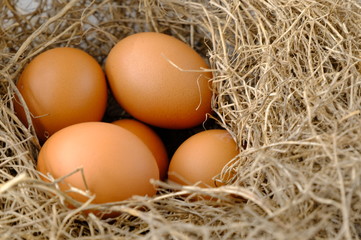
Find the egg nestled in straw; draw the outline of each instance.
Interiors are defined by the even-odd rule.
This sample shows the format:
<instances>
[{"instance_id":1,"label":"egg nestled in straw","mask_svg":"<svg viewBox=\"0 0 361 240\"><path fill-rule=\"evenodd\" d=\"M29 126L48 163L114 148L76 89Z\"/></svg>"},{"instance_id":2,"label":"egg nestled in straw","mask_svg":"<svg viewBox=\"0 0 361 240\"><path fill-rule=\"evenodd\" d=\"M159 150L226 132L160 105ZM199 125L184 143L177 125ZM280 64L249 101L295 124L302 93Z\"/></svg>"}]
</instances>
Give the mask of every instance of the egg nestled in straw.
<instances>
[{"instance_id":1,"label":"egg nestled in straw","mask_svg":"<svg viewBox=\"0 0 361 240\"><path fill-rule=\"evenodd\" d=\"M205 187L216 187L220 184L216 183L213 178L219 175L228 162L232 160L239 152L237 145L230 134L225 129L211 129L213 130L208 130L197 133L186 140L181 144L174 154L170 162L168 173L169 180L184 185L200 183L200 186Z\"/></svg>"},{"instance_id":2,"label":"egg nestled in straw","mask_svg":"<svg viewBox=\"0 0 361 240\"><path fill-rule=\"evenodd\" d=\"M107 96L107 85L104 72L101 67L95 59L87 53L79 49L67 47L60 47L48 50L35 57L24 69L17 83L17 87L26 103L31 115L31 120L35 128L38 138L42 142L57 131L67 126L81 122L94 121L101 121L106 108ZM29 124L26 117L24 107L21 103L20 99L16 96L14 106L17 114L19 118L25 125Z\"/></svg>"},{"instance_id":3,"label":"egg nestled in straw","mask_svg":"<svg viewBox=\"0 0 361 240\"><path fill-rule=\"evenodd\" d=\"M155 159L152 153L144 143L131 132L113 124L101 122L87 122L73 125L62 129L55 133L48 139L40 150L38 158L37 169L45 175L50 174L53 178L57 179L71 174L59 183L60 189L76 200L82 202L87 201L87 197L75 191L70 191L72 186L95 195L94 203L104 203L115 202L125 200L135 195L145 196L144 195L152 196L156 194L156 190L150 181L152 179L159 180L159 170ZM81 171L76 172L77 169L81 169Z\"/></svg>"},{"instance_id":4,"label":"egg nestled in straw","mask_svg":"<svg viewBox=\"0 0 361 240\"><path fill-rule=\"evenodd\" d=\"M206 119L206 115L211 112L211 100L212 94L209 82L212 76L208 66L204 60L198 53L185 43L171 36L165 34L153 32L143 32L128 36L117 43L111 50L106 61L105 68L110 87L118 103L131 115L141 121L162 128L179 129L190 128L200 124Z\"/></svg>"}]
</instances>

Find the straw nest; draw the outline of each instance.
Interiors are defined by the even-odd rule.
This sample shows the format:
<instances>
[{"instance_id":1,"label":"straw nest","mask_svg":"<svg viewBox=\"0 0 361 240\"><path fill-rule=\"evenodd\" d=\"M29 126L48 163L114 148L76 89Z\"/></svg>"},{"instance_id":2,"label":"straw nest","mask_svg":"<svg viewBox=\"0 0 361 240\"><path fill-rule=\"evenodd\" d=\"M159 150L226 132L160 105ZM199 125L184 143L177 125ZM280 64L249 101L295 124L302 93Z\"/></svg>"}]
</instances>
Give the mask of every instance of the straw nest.
<instances>
[{"instance_id":1,"label":"straw nest","mask_svg":"<svg viewBox=\"0 0 361 240\"><path fill-rule=\"evenodd\" d=\"M25 12L17 0L5 0L0 2L0 167L0 235L2 239L134 239L355 239L361 238L361 79L360 71L361 41L361 3L357 0L265 0L203 0L191 1L185 0L93 1L89 0L53 1L35 1ZM218 179L230 172L236 173L235 177L223 187L204 189L193 186L177 187L164 182L153 182L160 191L156 197L135 197L126 201L98 206L103 211L118 210L122 215L113 219L100 219L91 214L87 216L80 213L91 206L91 200L71 210L64 205L65 195L57 189L56 184L40 182L35 166L39 145L34 137L32 127L25 128L14 114L12 100L17 91L14 84L23 68L32 58L46 49L58 46L70 46L82 48L93 56L102 64L112 46L124 36L141 31L158 31L172 35L188 43L208 60L214 73L213 86L213 118L231 133L241 149L240 154L227 165ZM206 198L193 201L195 196L211 195L213 200ZM107 115L114 118L110 106Z\"/></svg>"}]
</instances>

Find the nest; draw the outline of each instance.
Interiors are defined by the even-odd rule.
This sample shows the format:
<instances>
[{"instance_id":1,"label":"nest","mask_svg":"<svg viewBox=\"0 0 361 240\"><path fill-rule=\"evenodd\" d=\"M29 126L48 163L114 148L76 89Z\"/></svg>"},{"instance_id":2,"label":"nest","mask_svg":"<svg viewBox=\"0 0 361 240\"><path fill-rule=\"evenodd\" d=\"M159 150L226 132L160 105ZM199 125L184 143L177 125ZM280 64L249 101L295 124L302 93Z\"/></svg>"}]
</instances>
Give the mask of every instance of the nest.
<instances>
[{"instance_id":1,"label":"nest","mask_svg":"<svg viewBox=\"0 0 361 240\"><path fill-rule=\"evenodd\" d=\"M0 146L0 235L5 239L65 239L69 238L90 239L336 239L356 239L361 238L361 52L361 3L357 0L290 0L269 0L265 1L247 0L155 0L115 1L107 0L33 1L25 11L18 0L5 0L0 3ZM125 36L142 31L158 31L174 36L186 42L209 61L214 77L212 81L214 120L231 133L241 150L239 155L232 160L216 178L221 180L223 175L233 172L235 177L223 187L203 189L196 185L180 187L163 182L153 182L159 193L153 197L135 197L123 202L98 205L98 209L105 212L115 210L121 213L118 217L107 219L81 214L84 209L93 208L91 200L70 210L64 203L67 196L57 188L57 181L46 183L41 181L35 167L39 146L32 126L26 128L14 114L12 99L18 92L14 84L25 65L38 54L47 49L59 46L69 46L81 48L93 56L102 64L113 45ZM119 117L124 113L115 112L111 103L106 115L108 119Z\"/></svg>"}]
</instances>

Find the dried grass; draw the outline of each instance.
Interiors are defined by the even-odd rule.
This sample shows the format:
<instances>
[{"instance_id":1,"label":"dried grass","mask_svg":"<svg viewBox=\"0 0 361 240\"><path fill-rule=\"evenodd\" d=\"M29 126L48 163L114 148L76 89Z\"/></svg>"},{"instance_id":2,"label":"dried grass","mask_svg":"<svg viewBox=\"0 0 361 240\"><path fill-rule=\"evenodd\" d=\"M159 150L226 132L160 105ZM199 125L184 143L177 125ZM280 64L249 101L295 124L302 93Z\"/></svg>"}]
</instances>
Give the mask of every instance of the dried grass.
<instances>
[{"instance_id":1,"label":"dried grass","mask_svg":"<svg viewBox=\"0 0 361 240\"><path fill-rule=\"evenodd\" d=\"M361 58L361 3L357 0L264 0L203 0L191 1L185 0L93 1L83 0L40 2L33 11L26 13L20 11L15 0L0 1L0 145L0 239L139 239L361 239L361 75L357 68ZM43 183L34 168L39 145L33 137L33 128L26 129L13 114L12 98L17 92L14 84L26 63L45 49L60 46L70 46L82 48L95 57L102 65L111 47L122 37L140 31L160 31L184 40L210 61L214 74L213 86L214 94L213 103L214 117L220 125L231 132L243 151L224 169L223 173L236 172L235 178L224 187L203 189L193 186L180 187L160 182L154 182L160 193L154 198L138 197L123 202L98 206L105 211L117 210L121 212L118 218L103 220L91 215L81 215L82 210L92 207L90 201L71 210L63 204L66 196L56 188L56 183ZM106 114L111 118L119 117L111 106ZM210 195L214 198L194 201L194 196Z\"/></svg>"}]
</instances>

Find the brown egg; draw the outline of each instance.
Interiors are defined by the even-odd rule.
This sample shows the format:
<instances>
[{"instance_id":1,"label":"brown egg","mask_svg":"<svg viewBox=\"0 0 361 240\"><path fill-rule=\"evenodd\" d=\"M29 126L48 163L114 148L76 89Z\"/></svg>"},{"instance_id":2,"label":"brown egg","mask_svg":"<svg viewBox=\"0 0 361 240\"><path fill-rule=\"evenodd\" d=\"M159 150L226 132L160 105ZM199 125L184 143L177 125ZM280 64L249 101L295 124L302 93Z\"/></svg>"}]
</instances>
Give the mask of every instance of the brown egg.
<instances>
[{"instance_id":1,"label":"brown egg","mask_svg":"<svg viewBox=\"0 0 361 240\"><path fill-rule=\"evenodd\" d=\"M105 111L107 96L107 86L105 76L100 65L93 57L80 49L64 47L47 50L36 57L26 66L17 83L17 86L25 101L33 117L32 120L38 137L42 142L56 131L72 124L89 121L100 121ZM19 99L15 98L15 110L21 121L28 126L23 107L19 104Z\"/></svg>"},{"instance_id":2,"label":"brown egg","mask_svg":"<svg viewBox=\"0 0 361 240\"><path fill-rule=\"evenodd\" d=\"M215 187L217 186L212 178L221 173L222 170L226 164L236 156L239 152L236 144L229 133L225 130L219 129L214 129L197 133L189 138L181 144L174 154L170 162L168 173L168 179L182 185L193 184L200 182L202 187Z\"/></svg>"},{"instance_id":3,"label":"brown egg","mask_svg":"<svg viewBox=\"0 0 361 240\"><path fill-rule=\"evenodd\" d=\"M157 164L153 155L146 145L137 137L129 131L110 123L98 122L87 122L77 124L61 129L50 137L44 144L39 153L37 167L39 171L45 174L49 173L56 179L64 176L73 172L78 168L82 168L88 189L91 193L96 195L94 203L104 203L120 201L127 199L135 195L146 195L151 196L155 194L156 190L150 182L150 179L159 179L159 172ZM63 191L69 191L69 183L74 187L84 190L87 190L80 171L64 179L60 186ZM71 197L83 203L87 198L78 193L72 192L67 192Z\"/></svg>"},{"instance_id":4,"label":"brown egg","mask_svg":"<svg viewBox=\"0 0 361 240\"><path fill-rule=\"evenodd\" d=\"M212 93L210 89L209 81L212 77L212 73L201 70L209 68L201 56L185 43L171 36L164 34L152 32L143 32L126 37L116 44L110 52L106 62L105 69L111 89L118 103L129 113L134 117L146 123L163 128L178 129L189 128L201 124L206 118L206 114L211 112L211 101Z\"/></svg>"},{"instance_id":5,"label":"brown egg","mask_svg":"<svg viewBox=\"0 0 361 240\"><path fill-rule=\"evenodd\" d=\"M112 122L113 123L130 131L143 141L148 147L153 154L157 162L159 168L160 180L165 180L168 168L168 157L166 149L160 137L156 133L156 132L146 125L136 120L130 119L123 119Z\"/></svg>"}]
</instances>

